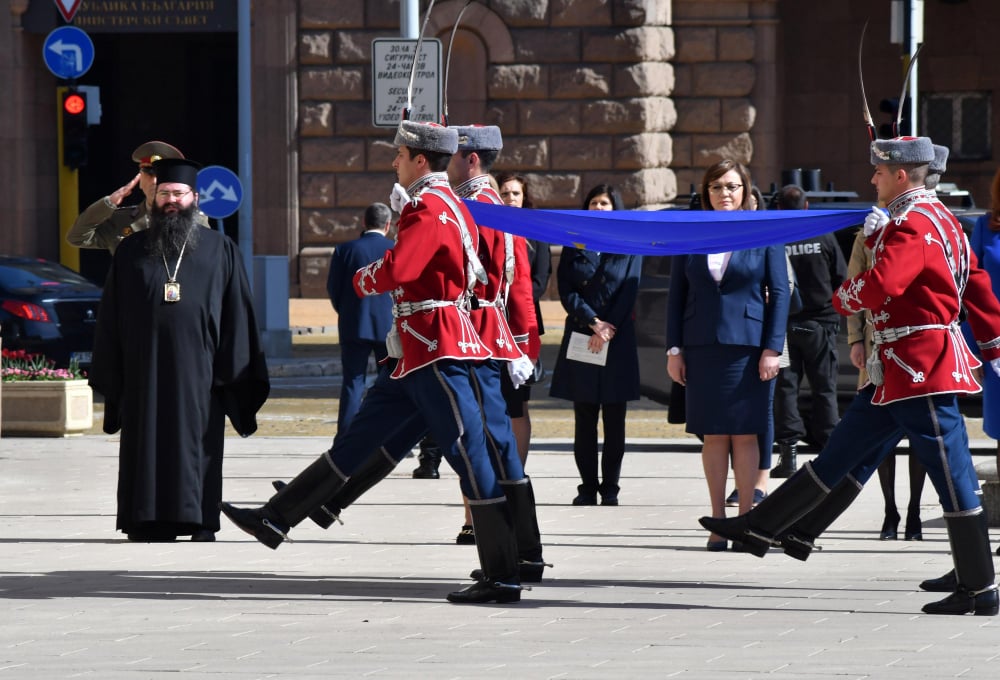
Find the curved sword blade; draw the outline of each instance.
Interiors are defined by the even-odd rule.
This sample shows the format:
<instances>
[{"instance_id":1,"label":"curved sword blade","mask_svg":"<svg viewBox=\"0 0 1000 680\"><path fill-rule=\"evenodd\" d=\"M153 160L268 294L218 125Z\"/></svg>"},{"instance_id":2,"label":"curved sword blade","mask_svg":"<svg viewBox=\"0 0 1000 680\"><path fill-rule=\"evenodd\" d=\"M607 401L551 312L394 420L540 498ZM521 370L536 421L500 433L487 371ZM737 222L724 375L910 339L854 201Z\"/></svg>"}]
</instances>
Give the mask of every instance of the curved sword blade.
<instances>
[{"instance_id":1,"label":"curved sword blade","mask_svg":"<svg viewBox=\"0 0 1000 680\"><path fill-rule=\"evenodd\" d=\"M863 76L863 72L862 59L864 40L868 24L868 20L866 20L862 31L858 49L858 70L861 95L863 106L863 115L868 131L870 141L875 141L877 135L867 100Z\"/></svg>"},{"instance_id":2,"label":"curved sword blade","mask_svg":"<svg viewBox=\"0 0 1000 680\"><path fill-rule=\"evenodd\" d=\"M448 126L448 89L450 70L450 63L453 45L456 34L464 13L473 0L466 0L465 4L462 8L457 16L454 24L452 30L448 45L445 68L444 80L443 121L444 125Z\"/></svg>"},{"instance_id":3,"label":"curved sword blade","mask_svg":"<svg viewBox=\"0 0 1000 680\"><path fill-rule=\"evenodd\" d=\"M904 80L897 110L897 116L893 126L893 130L894 136L899 136L900 132L900 126L910 78L915 65L924 45L922 42L910 58ZM915 134L917 131L911 131Z\"/></svg>"}]
</instances>

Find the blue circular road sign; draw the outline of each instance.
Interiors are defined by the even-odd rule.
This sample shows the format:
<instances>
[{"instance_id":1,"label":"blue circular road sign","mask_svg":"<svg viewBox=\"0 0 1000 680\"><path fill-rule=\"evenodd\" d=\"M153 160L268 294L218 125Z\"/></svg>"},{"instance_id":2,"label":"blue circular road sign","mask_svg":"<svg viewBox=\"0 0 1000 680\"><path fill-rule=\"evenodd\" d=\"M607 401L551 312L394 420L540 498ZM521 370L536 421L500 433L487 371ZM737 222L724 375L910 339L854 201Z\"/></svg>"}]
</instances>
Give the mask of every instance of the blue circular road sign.
<instances>
[{"instance_id":1,"label":"blue circular road sign","mask_svg":"<svg viewBox=\"0 0 1000 680\"><path fill-rule=\"evenodd\" d=\"M47 37L43 46L43 58L47 67L56 77L64 79L74 79L78 78L88 71L94 62L95 51L93 43L89 36L82 30L73 26L62 26L52 31Z\"/></svg>"},{"instance_id":2,"label":"blue circular road sign","mask_svg":"<svg viewBox=\"0 0 1000 680\"><path fill-rule=\"evenodd\" d=\"M199 172L197 178L197 189L199 196L199 209L209 217L221 219L230 216L239 209L243 196L243 189L238 176L230 170L222 166L214 165L202 168Z\"/></svg>"}]
</instances>

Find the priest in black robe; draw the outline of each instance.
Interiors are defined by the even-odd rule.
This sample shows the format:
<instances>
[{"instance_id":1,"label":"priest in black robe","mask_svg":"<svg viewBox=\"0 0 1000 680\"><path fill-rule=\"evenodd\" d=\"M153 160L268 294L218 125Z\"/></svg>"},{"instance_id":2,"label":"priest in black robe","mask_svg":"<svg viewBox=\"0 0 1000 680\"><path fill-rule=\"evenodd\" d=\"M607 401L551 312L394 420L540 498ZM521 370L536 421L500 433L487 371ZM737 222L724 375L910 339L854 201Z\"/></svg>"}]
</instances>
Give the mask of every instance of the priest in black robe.
<instances>
[{"instance_id":1,"label":"priest in black robe","mask_svg":"<svg viewBox=\"0 0 1000 680\"><path fill-rule=\"evenodd\" d=\"M149 228L125 238L116 250L101 300L89 383L105 398L104 431L110 434L120 431L117 526L132 541L163 541L186 535L197 541L212 541L219 528L225 422L227 415L237 433L246 437L257 431L256 414L268 396L269 381L246 273L236 244L223 234L197 225L197 164L179 158L156 161L157 188Z\"/></svg>"}]
</instances>

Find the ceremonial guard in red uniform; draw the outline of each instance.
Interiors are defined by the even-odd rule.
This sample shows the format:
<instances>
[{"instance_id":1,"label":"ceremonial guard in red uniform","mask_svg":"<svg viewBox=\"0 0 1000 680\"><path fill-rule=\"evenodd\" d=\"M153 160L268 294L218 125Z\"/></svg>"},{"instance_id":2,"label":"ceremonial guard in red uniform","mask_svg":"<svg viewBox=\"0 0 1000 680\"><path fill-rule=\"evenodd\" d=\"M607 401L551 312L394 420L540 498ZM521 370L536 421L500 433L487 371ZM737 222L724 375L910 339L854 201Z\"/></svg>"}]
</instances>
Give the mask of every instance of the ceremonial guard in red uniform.
<instances>
[{"instance_id":1,"label":"ceremonial guard in red uniform","mask_svg":"<svg viewBox=\"0 0 1000 680\"><path fill-rule=\"evenodd\" d=\"M434 124L402 121L394 141L400 149L393 165L399 179L389 199L400 216L396 245L380 259L357 271L353 282L359 296L390 292L393 298L394 330L387 339L387 349L398 362L390 374L383 370L350 426L327 452L274 495L261 509L242 509L223 503L223 512L242 529L270 547L277 548L288 531L333 497L376 450L413 424L413 419L422 419L460 477L462 491L469 499L480 539L477 544L484 580L448 596L451 602L513 602L520 599L517 552L511 511L488 454L481 413L473 388L473 365L492 356L477 334L469 317L470 293L475 281L487 279L476 252L478 234L470 214L449 186L444 171L458 144L456 131Z\"/></svg>"},{"instance_id":2,"label":"ceremonial guard in red uniform","mask_svg":"<svg viewBox=\"0 0 1000 680\"><path fill-rule=\"evenodd\" d=\"M830 499L845 508L861 488L849 473L860 466L875 467L906 435L912 452L924 465L941 501L955 568L955 590L946 599L923 606L924 613L996 615L999 608L985 515L982 510L964 422L958 409L957 394L975 393L981 389L971 372L980 365L959 332L959 313L964 308L983 355L1000 375L1000 305L993 296L987 274L979 268L959 222L923 183L934 152L929 138L904 137L872 142L873 184L889 211L888 217L875 212L866 220L867 246L873 250L872 268L843 283L834 296L834 305L844 316L869 309L874 323L875 346L868 367L871 384L862 389L840 421L824 450L752 511L734 519L700 518L703 527L745 545L747 551L763 557L771 545L780 545L791 554L804 544L810 549L809 518Z\"/></svg>"},{"instance_id":3,"label":"ceremonial guard in red uniform","mask_svg":"<svg viewBox=\"0 0 1000 680\"><path fill-rule=\"evenodd\" d=\"M479 255L489 279L484 283L478 281L475 290L476 306L470 313L478 333L493 355L492 359L477 364L475 371L479 401L486 427L487 443L496 471L514 514L519 551L521 577L523 581L540 582L544 566L533 491L530 480L524 473L502 388L505 373L513 388L520 387L531 374L540 349L540 343L532 293L530 267L525 239L479 224ZM458 151L449 162L448 175L456 193L464 199L504 205L489 181L489 172L503 146L499 126L455 126L459 140ZM473 572L473 578L481 578L480 574Z\"/></svg>"},{"instance_id":4,"label":"ceremonial guard in red uniform","mask_svg":"<svg viewBox=\"0 0 1000 680\"><path fill-rule=\"evenodd\" d=\"M490 349L495 358L475 363L473 387L486 427L486 440L490 458L513 514L518 549L520 581L540 582L545 566L531 481L524 473L500 388L501 370L507 370L513 381L520 385L530 373L540 347L530 281L530 271L524 239L480 226L477 255L485 276L475 282L475 301L471 319L484 346ZM377 450L373 450L347 483L309 517L326 529L340 519L340 513L373 486L386 477L428 431L427 422L418 416L407 419ZM457 127L459 148L449 164L449 171L457 181L456 192L461 197L500 204L500 200L489 184L487 171L503 145L500 130L495 126ZM365 399L378 398L383 382L381 376ZM472 577L482 582L481 570L474 570Z\"/></svg>"}]
</instances>

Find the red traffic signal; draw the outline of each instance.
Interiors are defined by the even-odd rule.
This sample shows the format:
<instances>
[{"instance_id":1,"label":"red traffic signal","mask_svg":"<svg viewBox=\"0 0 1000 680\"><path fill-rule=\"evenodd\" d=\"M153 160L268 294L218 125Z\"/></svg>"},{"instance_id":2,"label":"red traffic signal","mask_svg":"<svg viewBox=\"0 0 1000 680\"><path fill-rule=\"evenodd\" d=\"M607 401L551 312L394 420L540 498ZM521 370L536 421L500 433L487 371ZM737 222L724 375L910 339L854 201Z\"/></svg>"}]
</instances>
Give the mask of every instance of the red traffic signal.
<instances>
[{"instance_id":1,"label":"red traffic signal","mask_svg":"<svg viewBox=\"0 0 1000 680\"><path fill-rule=\"evenodd\" d=\"M68 114L75 116L76 115L85 114L87 105L85 96L75 93L71 93L64 98L63 105L64 111Z\"/></svg>"}]
</instances>

